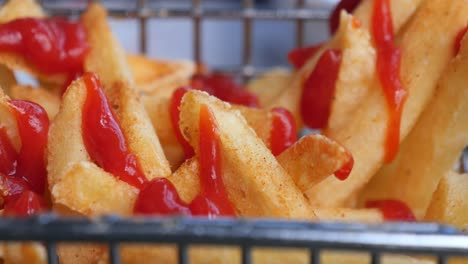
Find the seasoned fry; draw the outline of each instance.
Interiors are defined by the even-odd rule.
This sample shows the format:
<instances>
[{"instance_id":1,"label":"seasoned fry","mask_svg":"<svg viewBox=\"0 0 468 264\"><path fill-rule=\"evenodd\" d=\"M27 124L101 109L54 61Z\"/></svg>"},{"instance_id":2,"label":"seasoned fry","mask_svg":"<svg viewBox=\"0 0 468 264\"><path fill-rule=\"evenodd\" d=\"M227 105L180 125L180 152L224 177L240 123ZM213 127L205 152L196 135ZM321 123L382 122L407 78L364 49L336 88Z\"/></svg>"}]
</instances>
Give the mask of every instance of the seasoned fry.
<instances>
[{"instance_id":1,"label":"seasoned fry","mask_svg":"<svg viewBox=\"0 0 468 264\"><path fill-rule=\"evenodd\" d=\"M291 83L293 75L288 70L281 68L275 68L265 73L258 77L248 82L246 88L258 97L260 106L266 106L270 105L273 100L277 99L281 92L288 88Z\"/></svg>"},{"instance_id":2,"label":"seasoned fry","mask_svg":"<svg viewBox=\"0 0 468 264\"><path fill-rule=\"evenodd\" d=\"M163 61L155 60L139 55L128 54L126 58L135 79L137 89L142 92L163 97L169 97L175 89L187 84L190 78L195 72L195 67L193 63L188 61Z\"/></svg>"},{"instance_id":3,"label":"seasoned fry","mask_svg":"<svg viewBox=\"0 0 468 264\"><path fill-rule=\"evenodd\" d=\"M441 79L431 101L411 132L402 144L398 156L391 164L384 166L368 185L362 195L362 200L389 198L399 199L405 202L412 209L416 216L420 219L424 216L432 196L443 174L449 170L457 160L461 152L468 143L468 114L468 91L465 86L468 80L468 76L464 73L468 70L468 37L462 41L462 48L460 53L451 63Z\"/></svg>"},{"instance_id":4,"label":"seasoned fry","mask_svg":"<svg viewBox=\"0 0 468 264\"><path fill-rule=\"evenodd\" d=\"M128 139L129 149L134 153L139 153L138 157L141 166L147 177L167 177L171 172L169 163L165 157L159 140L154 131L148 116L134 86L134 81L123 50L113 35L107 22L107 14L105 9L96 3L90 5L82 19L89 44L91 48L85 60L85 70L97 72L102 81L104 91L114 109L121 124L124 133Z\"/></svg>"},{"instance_id":5,"label":"seasoned fry","mask_svg":"<svg viewBox=\"0 0 468 264\"><path fill-rule=\"evenodd\" d=\"M401 73L402 84L407 88L409 94L403 112L400 132L402 141L412 128L420 114L434 94L437 81L453 55L453 41L457 33L465 26L468 15L468 3L464 1L454 1L433 0L425 2L418 10L404 34L401 45L402 50ZM344 128L334 134L325 133L325 135L341 143L354 155L355 165L350 176L345 182L340 182L331 176L313 188L313 196L309 196L312 203L321 206L342 206L360 189L362 188L382 165L385 151L384 146L388 116L386 102L381 88L377 85L362 103L358 111Z\"/></svg>"},{"instance_id":6,"label":"seasoned fry","mask_svg":"<svg viewBox=\"0 0 468 264\"><path fill-rule=\"evenodd\" d=\"M301 139L278 156L277 160L289 175L301 192L306 193L308 189L339 169L345 164L349 162L350 156L348 152L340 145L327 138L320 135L309 135ZM196 157L186 161L168 178L176 187L180 196L184 201L189 202L193 200L200 190L199 173L199 165Z\"/></svg>"},{"instance_id":7,"label":"seasoned fry","mask_svg":"<svg viewBox=\"0 0 468 264\"><path fill-rule=\"evenodd\" d=\"M453 225L465 231L468 231L468 200L466 199L468 196L468 174L461 174L451 171L450 171L444 175L439 183L437 188L432 197L431 202L424 218L425 221L430 221Z\"/></svg>"},{"instance_id":8,"label":"seasoned fry","mask_svg":"<svg viewBox=\"0 0 468 264\"><path fill-rule=\"evenodd\" d=\"M303 219L314 219L315 215L306 200L291 179L270 152L256 135L239 112L233 111L229 105L203 92L189 90L183 98L181 106L181 114L180 125L185 137L198 153L198 113L201 104L206 104L213 112L219 127L222 153L223 178L229 198L236 210L243 216L256 216Z\"/></svg>"}]
</instances>

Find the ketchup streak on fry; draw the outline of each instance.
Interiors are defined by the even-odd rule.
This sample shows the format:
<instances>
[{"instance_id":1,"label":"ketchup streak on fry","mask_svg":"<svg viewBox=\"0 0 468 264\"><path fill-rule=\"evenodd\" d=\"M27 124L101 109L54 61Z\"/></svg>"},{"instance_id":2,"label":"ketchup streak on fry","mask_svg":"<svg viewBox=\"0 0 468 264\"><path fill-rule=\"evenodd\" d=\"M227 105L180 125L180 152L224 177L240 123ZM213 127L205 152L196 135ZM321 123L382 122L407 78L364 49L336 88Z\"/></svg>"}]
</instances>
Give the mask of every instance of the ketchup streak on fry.
<instances>
[{"instance_id":1,"label":"ketchup streak on fry","mask_svg":"<svg viewBox=\"0 0 468 264\"><path fill-rule=\"evenodd\" d=\"M45 210L46 206L41 196L44 193L46 184L45 151L49 125L49 120L44 109L35 103L18 100L11 100L8 103L15 117L21 142L21 146L19 152L17 153L8 137L5 127L0 129L0 189L4 199L4 212L6 215L27 216Z\"/></svg>"},{"instance_id":2,"label":"ketchup streak on fry","mask_svg":"<svg viewBox=\"0 0 468 264\"><path fill-rule=\"evenodd\" d=\"M67 74L67 79L64 88L76 77L80 75L83 70L83 62L89 48L86 38L84 28L80 21L73 22L60 18L21 18L0 25L0 51L13 52L26 57L27 61L33 65L41 72L47 74Z\"/></svg>"},{"instance_id":3,"label":"ketchup streak on fry","mask_svg":"<svg viewBox=\"0 0 468 264\"><path fill-rule=\"evenodd\" d=\"M199 127L200 131L199 145L200 181L201 188L200 192L190 204L185 203L180 197L172 183L164 178L156 179L150 182L146 187L142 189L135 203L134 212L137 214L155 214L166 215L170 214L191 215L201 215L210 217L225 216L234 216L235 212L227 196L221 173L221 154L219 134L214 116L205 104L200 107Z\"/></svg>"},{"instance_id":4,"label":"ketchup streak on fry","mask_svg":"<svg viewBox=\"0 0 468 264\"><path fill-rule=\"evenodd\" d=\"M457 55L459 52L461 48L461 42L463 39L463 38L468 30L468 25L461 30L460 31L457 35L455 39L454 46L454 55Z\"/></svg>"},{"instance_id":5,"label":"ketchup streak on fry","mask_svg":"<svg viewBox=\"0 0 468 264\"><path fill-rule=\"evenodd\" d=\"M374 0L374 8L372 16L372 33L377 51L377 55L376 70L384 92L388 107L389 117L387 127L387 132L385 146L385 162L391 162L395 157L398 151L400 136L400 125L403 108L407 96L407 92L400 82L400 69L401 51L394 43L394 34L389 0Z\"/></svg>"},{"instance_id":6,"label":"ketchup streak on fry","mask_svg":"<svg viewBox=\"0 0 468 264\"><path fill-rule=\"evenodd\" d=\"M92 73L85 73L83 77L87 90L87 94L83 109L82 125L83 135L83 139L87 150L94 162L106 171L114 175L118 178L137 188L141 188L148 182L139 165L135 155L131 153L127 146L126 140L123 134L120 126L101 87L101 84L96 74Z\"/></svg>"},{"instance_id":7,"label":"ketchup streak on fry","mask_svg":"<svg viewBox=\"0 0 468 264\"><path fill-rule=\"evenodd\" d=\"M305 81L301 98L300 106L301 114L305 124L311 128L321 128L325 127L328 121L332 101L335 90L336 81L338 77L339 70L341 62L341 50L327 49L322 55L318 61L316 67Z\"/></svg>"},{"instance_id":8,"label":"ketchup streak on fry","mask_svg":"<svg viewBox=\"0 0 468 264\"><path fill-rule=\"evenodd\" d=\"M378 200L370 201L366 202L366 208L376 208L381 211L383 215L385 220L392 221L416 221L416 218L411 210L406 204L402 202L397 200L393 200L389 199L390 200Z\"/></svg>"},{"instance_id":9,"label":"ketchup streak on fry","mask_svg":"<svg viewBox=\"0 0 468 264\"><path fill-rule=\"evenodd\" d=\"M299 69L303 67L308 60L313 56L322 48L324 44L322 43L318 43L320 44L312 45L307 47L297 48L290 51L287 56L289 62L293 65L295 69Z\"/></svg>"},{"instance_id":10,"label":"ketchup streak on fry","mask_svg":"<svg viewBox=\"0 0 468 264\"><path fill-rule=\"evenodd\" d=\"M272 126L270 133L270 141L271 151L273 155L277 156L281 154L285 150L292 145L297 141L297 131L295 121L293 117L291 112L284 108L277 107L272 109L271 111L273 115Z\"/></svg>"}]
</instances>

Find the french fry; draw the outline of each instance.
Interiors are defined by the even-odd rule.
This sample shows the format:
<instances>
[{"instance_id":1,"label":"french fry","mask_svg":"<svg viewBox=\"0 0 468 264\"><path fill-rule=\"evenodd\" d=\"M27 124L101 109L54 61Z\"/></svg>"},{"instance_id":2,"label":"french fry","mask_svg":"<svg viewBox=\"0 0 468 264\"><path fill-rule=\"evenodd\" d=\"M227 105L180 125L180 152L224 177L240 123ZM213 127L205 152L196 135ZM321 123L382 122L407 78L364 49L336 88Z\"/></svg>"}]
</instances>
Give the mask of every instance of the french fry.
<instances>
[{"instance_id":1,"label":"french fry","mask_svg":"<svg viewBox=\"0 0 468 264\"><path fill-rule=\"evenodd\" d=\"M8 0L0 9L0 23L4 23L20 18L29 17L42 18L46 16L40 5L34 0Z\"/></svg>"},{"instance_id":2,"label":"french fry","mask_svg":"<svg viewBox=\"0 0 468 264\"><path fill-rule=\"evenodd\" d=\"M31 101L36 103L43 107L46 111L50 120L52 120L58 112L60 104L60 97L46 89L41 87L36 87L19 85L15 85L11 87L10 96L14 99Z\"/></svg>"},{"instance_id":3,"label":"french fry","mask_svg":"<svg viewBox=\"0 0 468 264\"><path fill-rule=\"evenodd\" d=\"M399 153L395 160L390 164L383 167L365 189L361 201L390 198L398 199L406 203L414 212L417 218L421 219L425 214L437 185L444 173L450 170L468 143L468 114L468 91L465 86L468 76L463 72L468 71L468 37L462 41L462 48L458 56L452 61L439 83L434 96L409 135L403 142Z\"/></svg>"},{"instance_id":4,"label":"french fry","mask_svg":"<svg viewBox=\"0 0 468 264\"><path fill-rule=\"evenodd\" d=\"M4 253L3 260L5 264L42 264L47 262L47 256L45 248L41 244L37 243L24 243L10 242L3 245L4 249Z\"/></svg>"},{"instance_id":5,"label":"french fry","mask_svg":"<svg viewBox=\"0 0 468 264\"><path fill-rule=\"evenodd\" d=\"M283 90L288 89L288 87L291 83L293 75L288 70L281 68L275 68L263 74L257 78L253 79L247 83L246 88L248 90L254 94L258 97L260 106L265 106L270 105L272 101L276 99Z\"/></svg>"},{"instance_id":6,"label":"french fry","mask_svg":"<svg viewBox=\"0 0 468 264\"><path fill-rule=\"evenodd\" d=\"M16 84L16 77L15 77L13 72L9 69L3 65L0 65L0 86L6 94L9 94L10 92L10 88Z\"/></svg>"},{"instance_id":7,"label":"french fry","mask_svg":"<svg viewBox=\"0 0 468 264\"><path fill-rule=\"evenodd\" d=\"M429 221L452 225L457 227L464 231L468 231L468 213L466 209L468 208L468 200L466 199L468 196L468 174L461 174L451 171L450 171L444 175L439 183L437 188L432 197L431 202L424 218L425 221Z\"/></svg>"},{"instance_id":8,"label":"french fry","mask_svg":"<svg viewBox=\"0 0 468 264\"><path fill-rule=\"evenodd\" d=\"M340 48L342 51L342 56L339 73L335 86L335 92L331 104L330 114L326 128L326 133L331 134L342 129L358 109L362 101L371 90L375 74L375 66L376 52L371 42L371 38L368 32L356 26L352 21L354 18L343 10L341 14L342 27L344 27L338 35Z\"/></svg>"},{"instance_id":9,"label":"french fry","mask_svg":"<svg viewBox=\"0 0 468 264\"><path fill-rule=\"evenodd\" d=\"M175 89L187 84L190 78L195 72L195 67L193 63L188 61L164 61L156 60L140 55L127 54L126 58L135 79L137 89L143 93L156 94L163 97L170 97Z\"/></svg>"},{"instance_id":10,"label":"french fry","mask_svg":"<svg viewBox=\"0 0 468 264\"><path fill-rule=\"evenodd\" d=\"M146 176L151 178L158 177L165 177L169 176L171 172L169 163L165 157L159 140L155 133L144 107L135 88L135 83L122 48L113 35L107 21L107 12L103 7L96 3L90 5L88 9L82 18L83 23L89 44L91 48L85 59L85 70L97 72L102 81L104 91L109 99L110 102L116 112L117 117L121 124L124 134L128 140L129 148L133 153L138 153L139 162Z\"/></svg>"},{"instance_id":11,"label":"french fry","mask_svg":"<svg viewBox=\"0 0 468 264\"><path fill-rule=\"evenodd\" d=\"M20 140L16 119L7 102L11 99L6 95L4 93L0 88L0 120L1 128L4 128L6 131L6 133L16 151L19 151L21 144L21 138Z\"/></svg>"},{"instance_id":12,"label":"french fry","mask_svg":"<svg viewBox=\"0 0 468 264\"><path fill-rule=\"evenodd\" d=\"M323 136L319 135L309 135L304 137L283 152L277 157L277 161L288 174L302 193L306 193L308 189L339 169L344 165L349 162L350 156L348 152L342 146ZM186 202L192 201L200 191L199 172L199 166L197 158L193 158L186 161L168 178L174 185L178 191L181 198Z\"/></svg>"},{"instance_id":13,"label":"french fry","mask_svg":"<svg viewBox=\"0 0 468 264\"><path fill-rule=\"evenodd\" d=\"M149 117L161 143L164 153L169 161L172 168L178 168L185 158L184 155L183 150L175 134L173 126L170 117L169 106L170 108L170 99L151 95L142 95L142 100ZM247 121L250 126L255 130L257 136L261 138L267 147L270 147L270 135L272 118L272 114L267 109L258 109L237 105L233 105L234 108L240 111Z\"/></svg>"},{"instance_id":14,"label":"french fry","mask_svg":"<svg viewBox=\"0 0 468 264\"><path fill-rule=\"evenodd\" d=\"M186 138L198 154L198 120L200 105L205 103L214 114L219 128L222 153L223 177L228 196L235 209L243 216L252 216L306 219L314 219L315 215L304 197L291 179L262 142L256 135L239 112L232 110L229 104L223 102L203 92L195 91L188 91L183 98L181 105L180 122L181 130Z\"/></svg>"},{"instance_id":15,"label":"french fry","mask_svg":"<svg viewBox=\"0 0 468 264\"><path fill-rule=\"evenodd\" d=\"M403 36L402 41L401 79L409 94L403 112L400 132L402 141L412 128L420 114L434 94L437 81L453 55L453 42L457 33L465 26L468 13L468 3L464 1L454 1L432 0L425 2L418 10ZM385 151L384 146L388 115L386 102L382 90L378 88L373 90L362 102L360 108L344 128L334 134L325 133L325 135L341 143L354 155L355 165L347 181L342 183L331 176L313 188L312 195L308 197L314 205L327 207L342 206L360 189L364 186L382 165Z\"/></svg>"}]
</instances>

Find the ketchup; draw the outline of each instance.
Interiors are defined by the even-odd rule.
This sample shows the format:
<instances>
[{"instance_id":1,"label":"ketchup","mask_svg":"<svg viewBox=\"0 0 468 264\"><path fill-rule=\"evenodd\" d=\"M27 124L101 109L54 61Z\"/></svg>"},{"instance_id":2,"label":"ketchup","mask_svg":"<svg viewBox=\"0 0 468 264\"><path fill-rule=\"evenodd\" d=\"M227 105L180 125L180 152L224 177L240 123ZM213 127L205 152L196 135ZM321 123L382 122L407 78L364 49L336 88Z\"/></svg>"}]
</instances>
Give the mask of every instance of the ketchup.
<instances>
[{"instance_id":1,"label":"ketchup","mask_svg":"<svg viewBox=\"0 0 468 264\"><path fill-rule=\"evenodd\" d=\"M320 57L314 70L305 81L301 98L300 107L302 117L305 124L311 128L322 128L326 126L328 121L332 101L334 95L336 82L338 77L341 60L341 50L328 49Z\"/></svg>"},{"instance_id":2,"label":"ketchup","mask_svg":"<svg viewBox=\"0 0 468 264\"><path fill-rule=\"evenodd\" d=\"M348 152L348 161L342 165L342 167L338 169L338 170L334 172L335 177L340 180L344 180L348 178L348 177L351 172L354 165L354 159L351 153Z\"/></svg>"},{"instance_id":3,"label":"ketchup","mask_svg":"<svg viewBox=\"0 0 468 264\"><path fill-rule=\"evenodd\" d=\"M332 12L329 19L329 29L331 34L334 34L338 28L339 27L340 17L341 10L345 9L348 13L352 13L357 7L360 4L361 0L341 0Z\"/></svg>"},{"instance_id":4,"label":"ketchup","mask_svg":"<svg viewBox=\"0 0 468 264\"><path fill-rule=\"evenodd\" d=\"M135 203L134 212L138 214L156 214L165 215L172 214L204 216L212 217L223 216L234 216L235 212L227 196L221 173L221 149L218 129L214 115L206 105L201 105L200 109L199 130L199 141L200 185L200 192L190 204L183 202L171 182L164 178L155 179L142 189Z\"/></svg>"},{"instance_id":5,"label":"ketchup","mask_svg":"<svg viewBox=\"0 0 468 264\"><path fill-rule=\"evenodd\" d=\"M230 103L242 105L252 107L259 107L259 102L257 97L242 87L236 84L233 79L226 75L218 73L214 73L209 75L194 75L191 80L191 87L194 89L204 91L222 100Z\"/></svg>"},{"instance_id":6,"label":"ketchup","mask_svg":"<svg viewBox=\"0 0 468 264\"><path fill-rule=\"evenodd\" d=\"M16 118L18 128L21 141L21 147L17 157L17 164L15 177L20 177L27 182L31 190L32 190L39 194L43 194L45 189L47 173L45 163L45 149L47 144L47 140L49 125L49 120L47 114L43 108L35 103L18 100L11 100L9 104Z\"/></svg>"},{"instance_id":7,"label":"ketchup","mask_svg":"<svg viewBox=\"0 0 468 264\"><path fill-rule=\"evenodd\" d=\"M297 48L290 51L287 56L289 62L293 65L295 69L300 69L309 59L310 58L316 54L324 44L322 43L318 43L320 44L312 45L307 47Z\"/></svg>"},{"instance_id":8,"label":"ketchup","mask_svg":"<svg viewBox=\"0 0 468 264\"><path fill-rule=\"evenodd\" d=\"M407 97L407 91L402 85L400 79L400 68L401 52L394 42L394 34L389 0L374 0L374 8L372 16L372 34L376 46L377 52L376 70L386 98L389 114L389 118L387 127L385 162L391 162L395 157L398 151L400 136L400 124L403 106Z\"/></svg>"},{"instance_id":9,"label":"ketchup","mask_svg":"<svg viewBox=\"0 0 468 264\"><path fill-rule=\"evenodd\" d=\"M19 152L17 153L8 137L5 128L0 128L0 187L1 193L4 198L4 211L6 215L26 216L44 210L46 207L41 195L45 193L46 181L45 152L49 125L49 120L44 109L38 105L32 102L16 100L11 100L8 103L15 117L21 141L21 146Z\"/></svg>"},{"instance_id":10,"label":"ketchup","mask_svg":"<svg viewBox=\"0 0 468 264\"><path fill-rule=\"evenodd\" d=\"M297 139L297 130L296 126L295 121L291 112L284 108L277 107L271 110L273 115L272 126L270 133L270 139L271 151L273 155L277 156L281 154L285 150L295 143Z\"/></svg>"},{"instance_id":11,"label":"ketchup","mask_svg":"<svg viewBox=\"0 0 468 264\"><path fill-rule=\"evenodd\" d=\"M180 111L179 106L180 108L181 101L185 93L191 89L188 87L181 87L174 91L171 100L169 108L170 116L173 129L175 134L178 141L181 145L184 151L185 158L188 159L194 156L194 151L192 147L183 136L179 125L180 115Z\"/></svg>"},{"instance_id":12,"label":"ketchup","mask_svg":"<svg viewBox=\"0 0 468 264\"><path fill-rule=\"evenodd\" d=\"M389 199L390 200L378 200L370 201L366 202L366 208L376 208L381 211L383 215L385 220L392 221L416 221L416 218L411 210L406 204L402 202L397 200L393 200Z\"/></svg>"},{"instance_id":13,"label":"ketchup","mask_svg":"<svg viewBox=\"0 0 468 264\"><path fill-rule=\"evenodd\" d=\"M126 140L122 132L122 130L115 116L103 91L98 76L94 73L85 73L83 77L87 90L86 100L83 107L82 127L83 133L83 138L87 151L94 162L106 171L114 175L119 179L124 181L133 186L140 189L148 182L139 165L135 155L131 153L127 146Z\"/></svg>"},{"instance_id":14,"label":"ketchup","mask_svg":"<svg viewBox=\"0 0 468 264\"><path fill-rule=\"evenodd\" d=\"M4 215L11 215L23 217L32 215L37 214L45 210L46 206L44 201L42 197L34 192L29 190L25 190L25 191L18 195L13 199L5 203L4 210Z\"/></svg>"},{"instance_id":15,"label":"ketchup","mask_svg":"<svg viewBox=\"0 0 468 264\"><path fill-rule=\"evenodd\" d=\"M83 26L80 21L74 22L68 21L62 18L44 18L40 19L34 18L20 18L4 24L0 24L0 51L16 53L24 57L41 72L47 74L56 74L65 73L70 78L76 75L83 70L83 62L89 47L86 41L85 31Z\"/></svg>"},{"instance_id":16,"label":"ketchup","mask_svg":"<svg viewBox=\"0 0 468 264\"><path fill-rule=\"evenodd\" d=\"M461 42L463 39L463 38L468 30L468 26L466 26L458 33L455 39L454 46L454 53L456 56L459 52L461 48Z\"/></svg>"}]
</instances>

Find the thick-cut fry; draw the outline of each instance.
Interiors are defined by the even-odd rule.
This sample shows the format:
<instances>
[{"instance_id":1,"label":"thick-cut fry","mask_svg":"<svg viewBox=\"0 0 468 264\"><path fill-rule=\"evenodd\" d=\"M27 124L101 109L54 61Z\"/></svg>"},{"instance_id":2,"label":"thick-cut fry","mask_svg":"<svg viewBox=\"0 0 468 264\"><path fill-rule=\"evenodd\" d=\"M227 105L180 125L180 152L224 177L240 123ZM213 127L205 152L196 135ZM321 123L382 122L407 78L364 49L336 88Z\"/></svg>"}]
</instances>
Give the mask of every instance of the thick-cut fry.
<instances>
[{"instance_id":1,"label":"thick-cut fry","mask_svg":"<svg viewBox=\"0 0 468 264\"><path fill-rule=\"evenodd\" d=\"M277 160L290 176L301 192L306 193L308 189L339 169L352 158L346 150L342 146L331 140L321 135L308 135L301 139L278 156ZM200 191L199 172L199 166L197 158L193 158L186 161L168 178L176 187L182 199L187 202L191 202Z\"/></svg>"},{"instance_id":2,"label":"thick-cut fry","mask_svg":"<svg viewBox=\"0 0 468 264\"><path fill-rule=\"evenodd\" d=\"M82 19L88 41L91 48L85 59L85 70L97 72L101 79L104 91L114 109L122 127L123 132L128 140L129 148L133 153L139 153L138 157L139 163L148 178L165 177L170 175L171 170L168 162L165 156L158 138L155 133L144 107L134 86L134 81L123 50L119 43L113 35L107 21L107 14L105 9L96 3L90 5Z\"/></svg>"},{"instance_id":3,"label":"thick-cut fry","mask_svg":"<svg viewBox=\"0 0 468 264\"><path fill-rule=\"evenodd\" d=\"M60 110L50 128L48 150L48 181L53 203L62 205L79 213L87 215L99 215L105 213L115 213L129 216L133 211L133 204L138 192L136 188L131 186L99 168L91 161L83 141L81 125L82 121L82 109L86 96L86 88L83 80L79 79L71 84L64 95ZM150 179L155 178L155 172L144 175ZM138 157L139 153L133 152Z\"/></svg>"},{"instance_id":4,"label":"thick-cut fry","mask_svg":"<svg viewBox=\"0 0 468 264\"><path fill-rule=\"evenodd\" d=\"M14 99L31 101L36 103L43 107L46 111L50 120L52 120L58 112L60 104L60 97L54 93L53 93L46 89L41 87L36 87L19 85L15 85L11 87L10 96Z\"/></svg>"},{"instance_id":5,"label":"thick-cut fry","mask_svg":"<svg viewBox=\"0 0 468 264\"><path fill-rule=\"evenodd\" d=\"M40 5L34 0L8 0L0 9L0 23L5 23L15 19L26 17L30 17L41 18L45 17L45 14Z\"/></svg>"},{"instance_id":6,"label":"thick-cut fry","mask_svg":"<svg viewBox=\"0 0 468 264\"><path fill-rule=\"evenodd\" d=\"M349 222L370 223L380 223L384 221L383 215L379 210L375 209L363 209L341 208L314 208L314 211L320 220L329 221Z\"/></svg>"},{"instance_id":7,"label":"thick-cut fry","mask_svg":"<svg viewBox=\"0 0 468 264\"><path fill-rule=\"evenodd\" d=\"M41 244L37 243L20 243L10 242L3 245L4 249L4 253L3 260L5 264L42 264L47 262L47 256L45 248Z\"/></svg>"},{"instance_id":8,"label":"thick-cut fry","mask_svg":"<svg viewBox=\"0 0 468 264\"><path fill-rule=\"evenodd\" d=\"M145 56L128 54L126 58L135 79L137 89L143 93L156 94L162 97L170 97L174 90L182 86L187 84L190 78L195 72L195 67L193 63L188 61L163 61L151 59Z\"/></svg>"},{"instance_id":9,"label":"thick-cut fry","mask_svg":"<svg viewBox=\"0 0 468 264\"><path fill-rule=\"evenodd\" d=\"M335 93L331 103L330 113L326 129L330 133L341 130L344 125L349 121L359 107L361 102L370 91L372 86L375 74L375 62L376 52L372 45L370 36L368 32L357 27L352 21L354 18L342 10L341 19L344 28L340 31L339 38L340 47L342 55L339 73L335 86Z\"/></svg>"},{"instance_id":10,"label":"thick-cut fry","mask_svg":"<svg viewBox=\"0 0 468 264\"><path fill-rule=\"evenodd\" d=\"M460 174L449 170L444 176L439 183L437 188L432 197L432 200L425 216L424 220L457 226L463 230L468 231L468 185L468 174Z\"/></svg>"},{"instance_id":11,"label":"thick-cut fry","mask_svg":"<svg viewBox=\"0 0 468 264\"><path fill-rule=\"evenodd\" d=\"M459 0L455 1L433 0L424 2L411 22L403 37L401 45L402 50L401 73L402 83L409 93L403 112L401 128L401 141L407 135L433 95L438 79L453 56L453 44L457 33L465 26L468 15L468 2ZM313 196L308 196L314 204L322 206L337 206L344 205L350 197L366 184L383 163L387 121L388 117L387 104L380 86L376 81L377 89L373 89L366 99L362 101L360 108L346 126L334 134L325 133L327 136L343 144L353 155L355 159L355 165L350 176L345 182L340 182L331 176L313 188Z\"/></svg>"},{"instance_id":12,"label":"thick-cut fry","mask_svg":"<svg viewBox=\"0 0 468 264\"><path fill-rule=\"evenodd\" d=\"M391 164L384 166L368 185L362 195L362 201L368 200L392 198L402 200L410 207L418 218L423 217L440 180L444 173L450 170L464 148L468 143L468 90L466 86L468 75L464 74L468 71L468 37L462 41L462 48L460 53L452 62L440 81L435 94L408 137L403 141L399 154Z\"/></svg>"},{"instance_id":13,"label":"thick-cut fry","mask_svg":"<svg viewBox=\"0 0 468 264\"><path fill-rule=\"evenodd\" d=\"M151 95L142 95L142 100L154 128L164 150L164 152L171 165L174 169L178 168L185 158L184 155L183 150L175 134L173 126L170 117L170 99ZM240 111L247 121L250 126L255 130L257 136L261 138L267 147L270 147L270 135L272 118L272 114L267 109L258 109L237 105L233 105L233 108Z\"/></svg>"},{"instance_id":14,"label":"thick-cut fry","mask_svg":"<svg viewBox=\"0 0 468 264\"><path fill-rule=\"evenodd\" d=\"M20 150L21 142L21 138L20 140L17 124L16 119L8 104L9 98L0 88L0 127L6 130L7 135L16 151Z\"/></svg>"},{"instance_id":15,"label":"thick-cut fry","mask_svg":"<svg viewBox=\"0 0 468 264\"><path fill-rule=\"evenodd\" d=\"M282 68L275 68L265 73L258 77L248 82L246 88L258 97L260 106L265 106L270 105L273 100L277 99L277 98L283 90L288 89L288 87L291 83L293 75L290 71Z\"/></svg>"},{"instance_id":16,"label":"thick-cut fry","mask_svg":"<svg viewBox=\"0 0 468 264\"><path fill-rule=\"evenodd\" d=\"M223 102L203 92L195 91L188 91L182 100L180 125L184 135L198 154L198 129L199 111L201 104L207 105L214 115L219 128L222 154L222 167L224 183L230 200L237 211L244 216L277 217L281 218L312 219L316 217L300 191L271 153L253 131L239 112L232 109L229 104Z\"/></svg>"}]
</instances>

